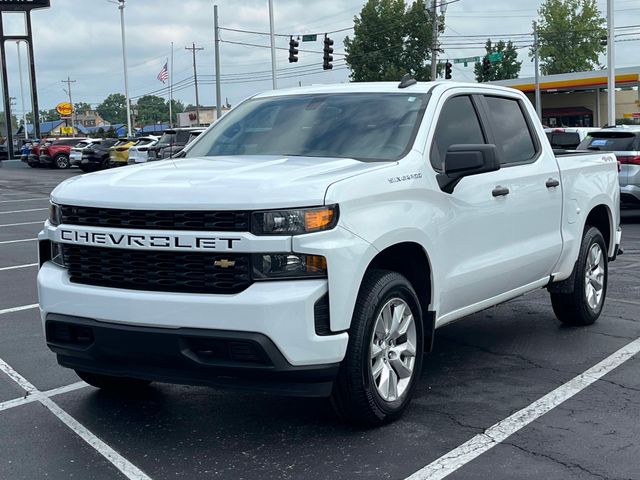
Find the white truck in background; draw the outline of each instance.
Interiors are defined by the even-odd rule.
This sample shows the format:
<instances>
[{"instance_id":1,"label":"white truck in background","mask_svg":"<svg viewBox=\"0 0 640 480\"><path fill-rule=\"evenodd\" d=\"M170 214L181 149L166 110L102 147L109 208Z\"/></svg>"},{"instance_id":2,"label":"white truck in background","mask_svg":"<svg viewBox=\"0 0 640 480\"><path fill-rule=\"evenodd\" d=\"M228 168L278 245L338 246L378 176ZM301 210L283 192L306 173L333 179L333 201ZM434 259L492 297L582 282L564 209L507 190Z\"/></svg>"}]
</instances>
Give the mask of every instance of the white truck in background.
<instances>
[{"instance_id":1,"label":"white truck in background","mask_svg":"<svg viewBox=\"0 0 640 480\"><path fill-rule=\"evenodd\" d=\"M599 317L605 301L609 261L615 259L621 239L617 161L614 154L572 152L556 157L529 101L521 92L496 86L442 82L419 83L406 78L400 83L358 83L279 90L256 95L234 108L198 138L180 158L68 178L51 193L51 216L40 235L39 303L47 342L60 363L96 387L124 390L154 381L259 389L294 395L330 396L339 414L351 421L374 426L398 418L407 406L438 328L473 313L537 289L548 288L557 319L569 325L589 325Z\"/></svg>"}]
</instances>

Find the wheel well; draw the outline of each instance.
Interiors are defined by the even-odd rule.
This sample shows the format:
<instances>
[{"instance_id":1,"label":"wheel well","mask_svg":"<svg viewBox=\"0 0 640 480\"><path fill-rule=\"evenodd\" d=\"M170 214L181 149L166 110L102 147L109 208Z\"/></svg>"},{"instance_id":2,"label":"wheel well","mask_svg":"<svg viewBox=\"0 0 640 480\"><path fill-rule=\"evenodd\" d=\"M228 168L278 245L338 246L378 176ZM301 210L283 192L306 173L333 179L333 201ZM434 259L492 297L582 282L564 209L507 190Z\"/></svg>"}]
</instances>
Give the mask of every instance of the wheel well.
<instances>
[{"instance_id":1,"label":"wheel well","mask_svg":"<svg viewBox=\"0 0 640 480\"><path fill-rule=\"evenodd\" d=\"M611 233L611 229L610 218L608 208L604 205L600 205L592 209L586 220L585 229L586 231L587 226L592 226L598 228L603 236L608 250L610 249Z\"/></svg>"},{"instance_id":2,"label":"wheel well","mask_svg":"<svg viewBox=\"0 0 640 480\"><path fill-rule=\"evenodd\" d=\"M394 271L401 274L407 278L412 285L417 294L424 317L426 318L431 298L431 292L430 267L428 258L422 246L416 243L410 242L406 242L391 246L380 252L371 262L368 269L382 269Z\"/></svg>"}]
</instances>

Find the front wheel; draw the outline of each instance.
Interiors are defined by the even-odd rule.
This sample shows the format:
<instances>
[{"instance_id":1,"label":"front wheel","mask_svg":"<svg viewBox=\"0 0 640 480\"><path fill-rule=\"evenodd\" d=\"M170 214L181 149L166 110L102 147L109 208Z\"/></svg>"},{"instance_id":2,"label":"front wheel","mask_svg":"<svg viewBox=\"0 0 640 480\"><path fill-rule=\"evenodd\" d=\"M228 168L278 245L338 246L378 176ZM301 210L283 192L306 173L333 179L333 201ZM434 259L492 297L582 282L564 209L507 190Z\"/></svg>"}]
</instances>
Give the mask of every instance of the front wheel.
<instances>
[{"instance_id":1,"label":"front wheel","mask_svg":"<svg viewBox=\"0 0 640 480\"><path fill-rule=\"evenodd\" d=\"M575 326L591 325L598 319L602 311L606 296L608 277L608 261L606 244L600 231L594 227L588 227L584 233L578 259L575 266L573 291L569 293L551 293L551 300L555 316L564 324Z\"/></svg>"},{"instance_id":2,"label":"front wheel","mask_svg":"<svg viewBox=\"0 0 640 480\"><path fill-rule=\"evenodd\" d=\"M54 164L57 169L67 169L71 167L70 161L69 157L68 157L64 155L58 155L54 160Z\"/></svg>"},{"instance_id":3,"label":"front wheel","mask_svg":"<svg viewBox=\"0 0 640 480\"><path fill-rule=\"evenodd\" d=\"M365 275L357 300L352 320L347 351L332 392L332 402L338 414L347 421L361 425L372 426L380 425L397 419L408 406L422 366L423 344L423 333L422 314L417 296L409 281L399 273L382 270L373 270Z\"/></svg>"},{"instance_id":4,"label":"front wheel","mask_svg":"<svg viewBox=\"0 0 640 480\"><path fill-rule=\"evenodd\" d=\"M133 390L139 390L148 386L152 382L145 380L137 379L126 377L119 377L93 373L77 370L76 369L76 374L85 382L90 385L107 391L121 392L125 392Z\"/></svg>"}]
</instances>

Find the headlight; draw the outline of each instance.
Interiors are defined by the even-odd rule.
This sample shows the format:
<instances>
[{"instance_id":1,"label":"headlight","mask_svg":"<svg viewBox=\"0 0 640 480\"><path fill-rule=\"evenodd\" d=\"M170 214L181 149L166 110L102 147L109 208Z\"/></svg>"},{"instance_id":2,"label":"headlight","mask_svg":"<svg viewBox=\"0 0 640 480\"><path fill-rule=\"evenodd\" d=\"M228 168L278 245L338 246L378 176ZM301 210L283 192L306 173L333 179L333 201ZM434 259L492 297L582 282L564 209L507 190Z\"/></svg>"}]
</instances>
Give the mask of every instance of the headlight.
<instances>
[{"instance_id":1,"label":"headlight","mask_svg":"<svg viewBox=\"0 0 640 480\"><path fill-rule=\"evenodd\" d=\"M61 221L61 211L60 206L52 202L50 203L49 212L49 221L52 226L56 226L60 225Z\"/></svg>"},{"instance_id":2,"label":"headlight","mask_svg":"<svg viewBox=\"0 0 640 480\"><path fill-rule=\"evenodd\" d=\"M321 256L290 253L282 254L253 254L253 280L309 278L326 278L327 274L327 268L326 259Z\"/></svg>"},{"instance_id":3,"label":"headlight","mask_svg":"<svg viewBox=\"0 0 640 480\"><path fill-rule=\"evenodd\" d=\"M257 212L253 213L252 222L252 233L256 235L295 235L320 231L334 228L338 220L338 208L336 204L331 206L311 208L284 210L277 210Z\"/></svg>"}]
</instances>

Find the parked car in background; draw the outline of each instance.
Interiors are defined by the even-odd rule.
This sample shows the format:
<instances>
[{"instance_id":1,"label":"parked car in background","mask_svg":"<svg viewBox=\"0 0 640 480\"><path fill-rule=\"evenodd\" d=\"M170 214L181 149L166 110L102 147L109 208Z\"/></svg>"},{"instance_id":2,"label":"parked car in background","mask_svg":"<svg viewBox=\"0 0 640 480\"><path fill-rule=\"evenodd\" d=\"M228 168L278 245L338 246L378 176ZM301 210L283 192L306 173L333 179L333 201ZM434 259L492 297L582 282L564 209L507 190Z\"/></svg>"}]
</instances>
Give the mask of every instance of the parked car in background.
<instances>
[{"instance_id":1,"label":"parked car in background","mask_svg":"<svg viewBox=\"0 0 640 480\"><path fill-rule=\"evenodd\" d=\"M64 138L53 141L40 149L39 161L41 165L61 169L66 169L71 167L70 158L71 148L84 139L85 138Z\"/></svg>"},{"instance_id":2,"label":"parked car in background","mask_svg":"<svg viewBox=\"0 0 640 480\"><path fill-rule=\"evenodd\" d=\"M0 160L8 160L9 158L8 149L6 141L4 143L0 144Z\"/></svg>"},{"instance_id":3,"label":"parked car in background","mask_svg":"<svg viewBox=\"0 0 640 480\"><path fill-rule=\"evenodd\" d=\"M621 203L626 206L640 207L640 126L616 126L618 127L605 128L589 134L577 148L611 152L615 153L620 166L619 181L621 192Z\"/></svg>"},{"instance_id":4,"label":"parked car in background","mask_svg":"<svg viewBox=\"0 0 640 480\"><path fill-rule=\"evenodd\" d=\"M25 142L22 146L20 150L20 159L21 161L26 163L28 159L29 154L34 145L34 140L30 140L29 142Z\"/></svg>"},{"instance_id":5,"label":"parked car in background","mask_svg":"<svg viewBox=\"0 0 640 480\"><path fill-rule=\"evenodd\" d=\"M176 129L170 129L165 131L156 146L149 149L148 156L149 161L159 160L169 158L182 150L189 140L191 132L195 130L203 130L200 128L178 128Z\"/></svg>"},{"instance_id":6,"label":"parked car in background","mask_svg":"<svg viewBox=\"0 0 640 480\"><path fill-rule=\"evenodd\" d=\"M185 145L174 145L167 148L163 150L163 158L175 158L181 156L180 154L201 134L206 131L206 128L197 128L189 131L189 136Z\"/></svg>"},{"instance_id":7,"label":"parked car in background","mask_svg":"<svg viewBox=\"0 0 640 480\"><path fill-rule=\"evenodd\" d=\"M82 171L87 172L98 170L106 169L110 167L110 149L119 142L118 139L113 139L109 138L90 146L83 150L81 161L74 161Z\"/></svg>"},{"instance_id":8,"label":"parked car in background","mask_svg":"<svg viewBox=\"0 0 640 480\"><path fill-rule=\"evenodd\" d=\"M136 143L136 139L130 138L121 138L116 144L111 147L110 152L110 161L112 167L119 166L126 166L128 161L129 149Z\"/></svg>"},{"instance_id":9,"label":"parked car in background","mask_svg":"<svg viewBox=\"0 0 640 480\"><path fill-rule=\"evenodd\" d=\"M80 163L82 156L83 151L95 144L100 143L103 139L94 139L88 138L81 141L72 148L70 154L69 158L72 165L76 165Z\"/></svg>"},{"instance_id":10,"label":"parked car in background","mask_svg":"<svg viewBox=\"0 0 640 480\"><path fill-rule=\"evenodd\" d=\"M156 136L148 136L139 138L135 145L130 148L128 154L128 164L144 163L148 161L148 155L149 149L157 144L160 138Z\"/></svg>"},{"instance_id":11,"label":"parked car in background","mask_svg":"<svg viewBox=\"0 0 640 480\"><path fill-rule=\"evenodd\" d=\"M38 168L41 166L39 156L40 158L40 149L45 147L52 143L55 139L50 138L46 138L41 140L31 148L30 152L27 159L27 163L30 167L34 168Z\"/></svg>"},{"instance_id":12,"label":"parked car in background","mask_svg":"<svg viewBox=\"0 0 640 480\"><path fill-rule=\"evenodd\" d=\"M589 133L600 130L600 128L584 127L577 127L573 128L549 128L545 129L545 132L553 149L558 149L573 150L577 148L582 141L586 138Z\"/></svg>"}]
</instances>

